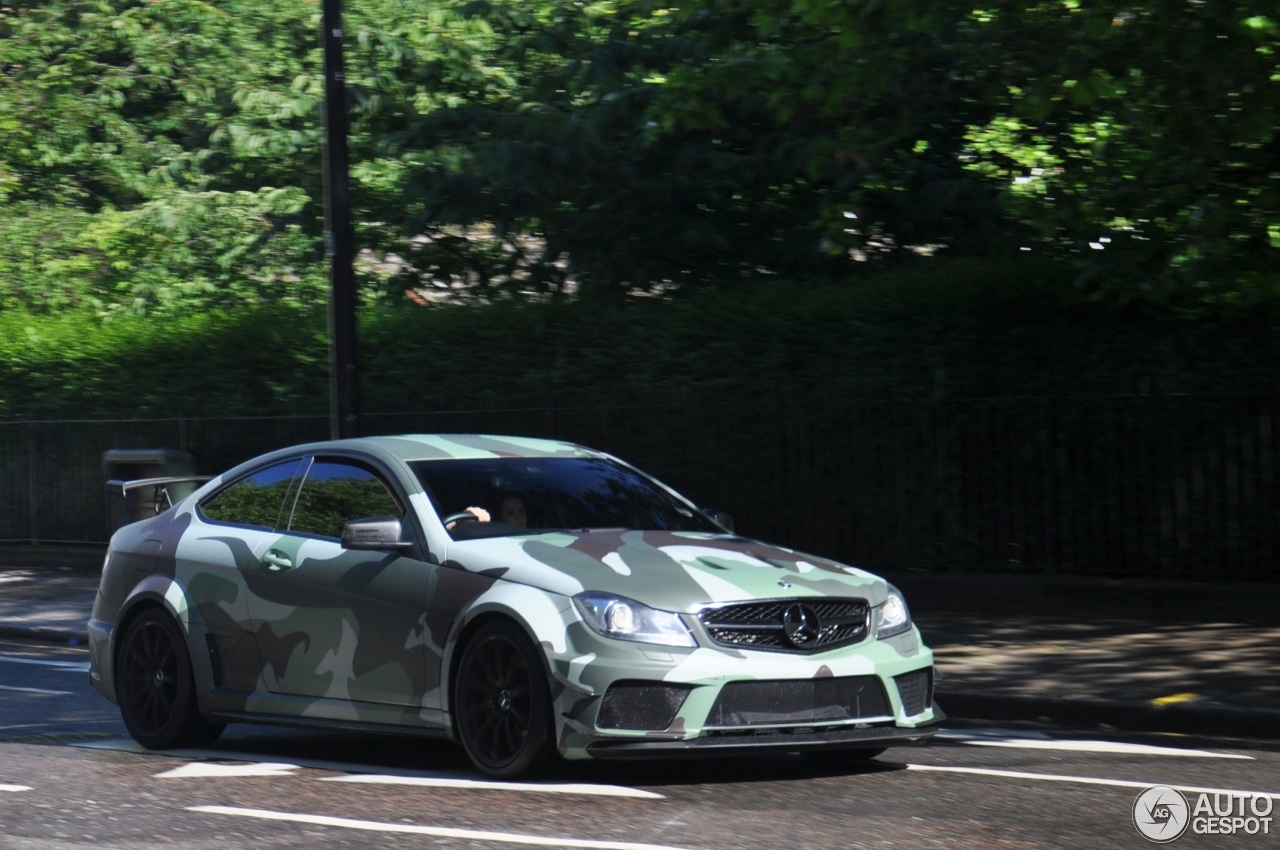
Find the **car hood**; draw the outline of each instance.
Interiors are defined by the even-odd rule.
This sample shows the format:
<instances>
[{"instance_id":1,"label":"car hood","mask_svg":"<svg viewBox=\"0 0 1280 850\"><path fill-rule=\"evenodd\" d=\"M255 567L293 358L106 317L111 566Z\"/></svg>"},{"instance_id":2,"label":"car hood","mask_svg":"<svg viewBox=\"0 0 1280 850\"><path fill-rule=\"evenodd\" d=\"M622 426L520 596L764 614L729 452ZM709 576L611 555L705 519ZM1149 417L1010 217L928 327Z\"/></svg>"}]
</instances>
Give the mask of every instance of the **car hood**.
<instances>
[{"instance_id":1,"label":"car hood","mask_svg":"<svg viewBox=\"0 0 1280 850\"><path fill-rule=\"evenodd\" d=\"M854 596L877 606L886 598L887 584L882 578L853 567L738 536L687 532L598 530L579 532L558 532L454 542L449 549L449 564L495 578L533 586L567 596L588 590L618 594L663 610L691 612L706 604L761 599Z\"/></svg>"}]
</instances>

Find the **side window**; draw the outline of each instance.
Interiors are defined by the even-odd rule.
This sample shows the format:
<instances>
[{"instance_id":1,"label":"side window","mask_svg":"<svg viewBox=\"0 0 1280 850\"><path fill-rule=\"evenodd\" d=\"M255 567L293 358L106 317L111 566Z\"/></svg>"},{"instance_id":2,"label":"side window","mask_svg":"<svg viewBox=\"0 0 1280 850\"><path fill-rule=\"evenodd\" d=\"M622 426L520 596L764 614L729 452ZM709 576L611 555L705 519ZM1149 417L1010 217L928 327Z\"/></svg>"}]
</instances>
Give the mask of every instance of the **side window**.
<instances>
[{"instance_id":1,"label":"side window","mask_svg":"<svg viewBox=\"0 0 1280 850\"><path fill-rule=\"evenodd\" d=\"M353 519L387 516L402 518L405 514L397 501L379 477L366 468L345 461L317 459L306 476L294 506L289 531L339 538L346 522Z\"/></svg>"},{"instance_id":2,"label":"side window","mask_svg":"<svg viewBox=\"0 0 1280 850\"><path fill-rule=\"evenodd\" d=\"M199 508L203 517L212 521L234 523L271 529L278 528L281 522L282 507L302 463L301 459L295 459L267 467L242 478L200 504Z\"/></svg>"}]
</instances>

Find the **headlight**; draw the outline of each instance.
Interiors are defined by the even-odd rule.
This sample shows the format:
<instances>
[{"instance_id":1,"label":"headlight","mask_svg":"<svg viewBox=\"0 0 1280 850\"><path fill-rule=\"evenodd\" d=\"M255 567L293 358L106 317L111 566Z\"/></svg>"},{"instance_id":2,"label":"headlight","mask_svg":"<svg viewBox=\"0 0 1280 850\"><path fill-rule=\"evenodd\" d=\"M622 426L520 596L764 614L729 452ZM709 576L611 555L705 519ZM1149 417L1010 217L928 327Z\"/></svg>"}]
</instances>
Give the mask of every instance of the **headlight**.
<instances>
[{"instance_id":1,"label":"headlight","mask_svg":"<svg viewBox=\"0 0 1280 850\"><path fill-rule=\"evenodd\" d=\"M597 633L611 638L672 646L694 647L697 643L677 613L654 609L624 597L589 591L577 595L573 599L585 622Z\"/></svg>"},{"instance_id":2,"label":"headlight","mask_svg":"<svg viewBox=\"0 0 1280 850\"><path fill-rule=\"evenodd\" d=\"M890 586L887 598L880 608L880 617L876 635L877 639L881 639L902 633L911 628L911 617L905 600L898 590Z\"/></svg>"}]
</instances>

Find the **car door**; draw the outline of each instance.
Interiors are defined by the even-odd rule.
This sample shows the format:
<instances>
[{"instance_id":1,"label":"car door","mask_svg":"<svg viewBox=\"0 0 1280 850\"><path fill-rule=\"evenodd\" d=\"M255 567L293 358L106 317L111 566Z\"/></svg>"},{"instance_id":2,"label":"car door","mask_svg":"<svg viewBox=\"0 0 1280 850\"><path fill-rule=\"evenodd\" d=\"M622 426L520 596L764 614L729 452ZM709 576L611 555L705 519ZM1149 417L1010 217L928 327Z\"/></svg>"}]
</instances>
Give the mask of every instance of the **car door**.
<instances>
[{"instance_id":1,"label":"car door","mask_svg":"<svg viewBox=\"0 0 1280 850\"><path fill-rule=\"evenodd\" d=\"M282 695L418 707L427 688L425 607L430 565L398 552L344 550L340 542L343 525L349 520L379 516L398 516L410 535L414 530L405 513L406 500L375 467L362 461L340 457L314 457L293 497L284 526L246 577L251 589L250 604L266 689ZM336 705L316 712L331 715Z\"/></svg>"},{"instance_id":2,"label":"car door","mask_svg":"<svg viewBox=\"0 0 1280 850\"><path fill-rule=\"evenodd\" d=\"M250 614L251 591L245 578L255 571L265 551L278 538L285 505L294 503L292 497L304 465L302 456L262 466L240 477L205 498L197 505L193 528L180 539L175 554L175 574L187 589L189 598L196 601L207 629L215 684L222 692L214 698L230 700L219 708L240 708L245 695L261 688L262 666L254 633L256 626Z\"/></svg>"}]
</instances>

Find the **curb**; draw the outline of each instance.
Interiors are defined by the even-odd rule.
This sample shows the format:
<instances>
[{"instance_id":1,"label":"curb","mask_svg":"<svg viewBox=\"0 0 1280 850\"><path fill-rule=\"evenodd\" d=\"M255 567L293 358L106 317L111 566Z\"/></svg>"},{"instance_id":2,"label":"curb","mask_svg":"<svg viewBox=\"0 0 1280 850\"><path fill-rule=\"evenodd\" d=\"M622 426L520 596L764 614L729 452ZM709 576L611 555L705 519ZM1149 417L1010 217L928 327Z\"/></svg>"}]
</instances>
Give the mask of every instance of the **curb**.
<instances>
[{"instance_id":1,"label":"curb","mask_svg":"<svg viewBox=\"0 0 1280 850\"><path fill-rule=\"evenodd\" d=\"M66 546L52 545L30 546L0 545L0 569L40 569L64 572L97 573L101 571L106 551L106 546Z\"/></svg>"},{"instance_id":2,"label":"curb","mask_svg":"<svg viewBox=\"0 0 1280 850\"><path fill-rule=\"evenodd\" d=\"M1116 700L1014 695L994 695L989 692L947 691L939 689L936 698L951 719L993 721L1046 721L1073 726L1105 726L1124 731L1280 740L1280 710L1231 706L1211 701L1177 703L1162 705L1140 700Z\"/></svg>"}]
</instances>

